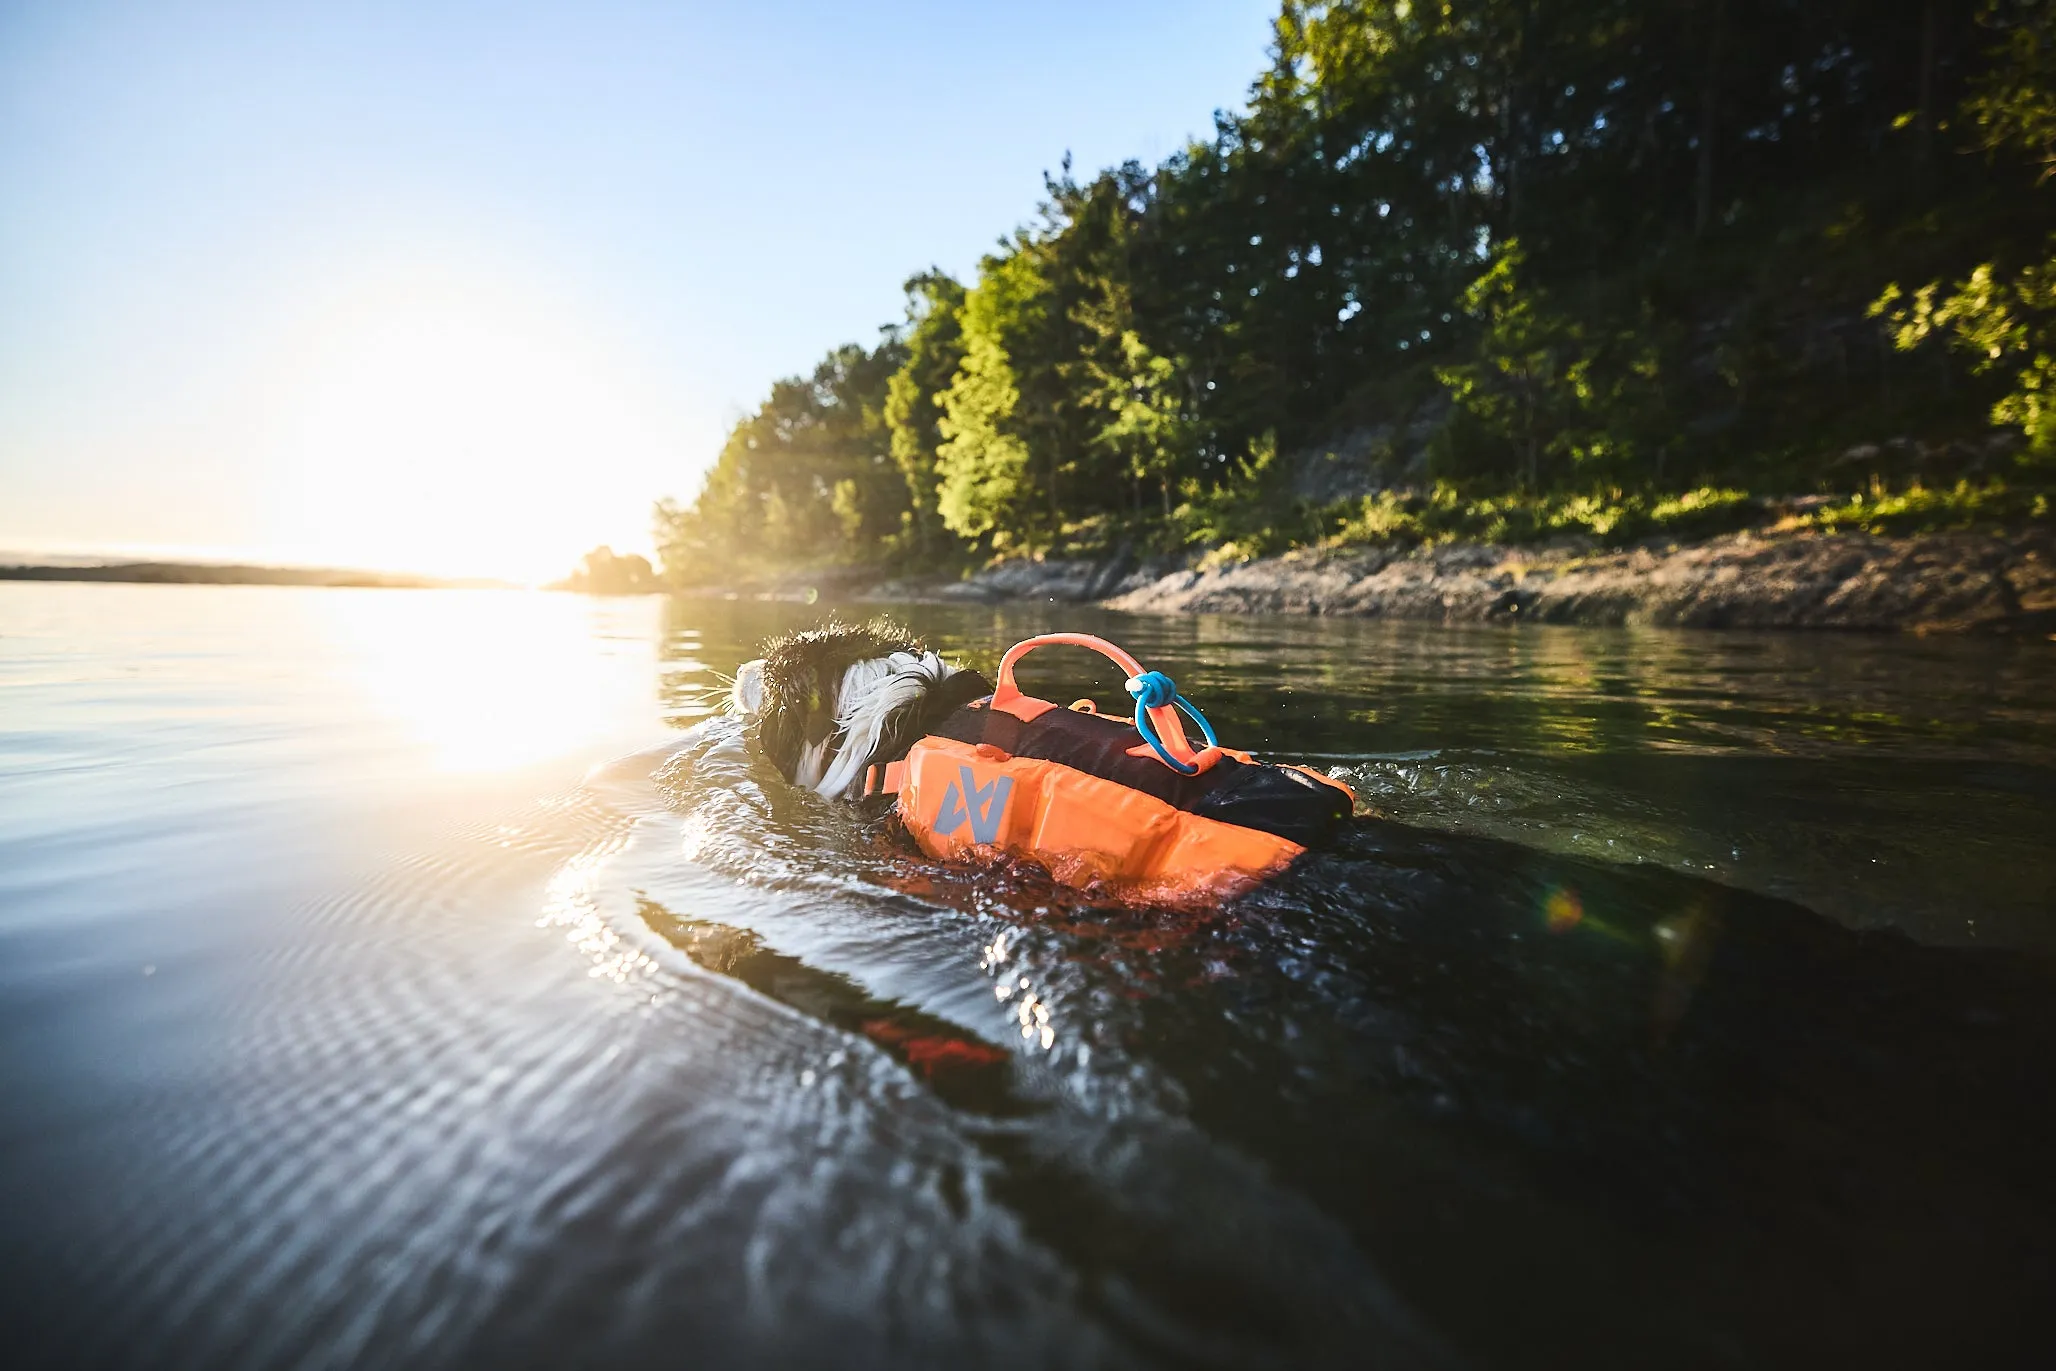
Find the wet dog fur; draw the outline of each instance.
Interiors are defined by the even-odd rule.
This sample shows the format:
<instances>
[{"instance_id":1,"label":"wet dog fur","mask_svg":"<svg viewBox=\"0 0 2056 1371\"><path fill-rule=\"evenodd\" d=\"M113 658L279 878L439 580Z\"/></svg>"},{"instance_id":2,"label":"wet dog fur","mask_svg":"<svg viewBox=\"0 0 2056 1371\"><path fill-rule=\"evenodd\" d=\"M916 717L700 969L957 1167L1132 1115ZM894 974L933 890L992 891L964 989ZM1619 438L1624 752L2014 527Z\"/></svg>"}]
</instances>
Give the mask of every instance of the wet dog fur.
<instances>
[{"instance_id":1,"label":"wet dog fur","mask_svg":"<svg viewBox=\"0 0 2056 1371\"><path fill-rule=\"evenodd\" d=\"M763 656L739 667L730 692L730 711L753 721L762 750L787 780L835 800L862 797L869 768L904 758L911 746L962 705L991 694L992 686L980 673L950 664L897 624L880 619L856 626L837 623L770 641Z\"/></svg>"}]
</instances>

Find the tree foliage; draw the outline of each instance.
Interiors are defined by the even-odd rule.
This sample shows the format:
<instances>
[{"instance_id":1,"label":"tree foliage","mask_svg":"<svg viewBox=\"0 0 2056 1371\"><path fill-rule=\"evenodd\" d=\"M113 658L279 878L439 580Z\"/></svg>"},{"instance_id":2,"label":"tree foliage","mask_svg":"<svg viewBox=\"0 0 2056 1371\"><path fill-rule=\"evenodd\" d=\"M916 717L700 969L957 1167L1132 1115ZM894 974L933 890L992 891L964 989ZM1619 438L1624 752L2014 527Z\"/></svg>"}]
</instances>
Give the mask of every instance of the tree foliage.
<instances>
[{"instance_id":1,"label":"tree foliage","mask_svg":"<svg viewBox=\"0 0 2056 1371\"><path fill-rule=\"evenodd\" d=\"M966 285L932 270L907 282L908 312L875 349L841 348L810 378L783 382L737 427L694 504L659 511L672 576L726 575L740 557L931 563L1127 536L1163 542L1239 540L1267 526L1315 537L1337 521L1301 507L1294 482L1350 433L1379 454L1375 481L1485 501L1510 493L1644 491L1651 505L1698 488L1806 489L1831 481L1841 452L1904 434L1946 443L1987 419L2046 433L2048 167L2056 139L2051 0L1562 0L1283 0L1267 62L1243 107L1161 163L1049 177L1040 209L984 259ZM1960 365L1897 352L1934 334L1956 339ZM1892 281L1950 278L1963 287L1902 293L1865 315Z\"/></svg>"},{"instance_id":2,"label":"tree foliage","mask_svg":"<svg viewBox=\"0 0 2056 1371\"><path fill-rule=\"evenodd\" d=\"M891 453L908 490L906 546L912 554L933 556L943 536L937 504L939 450L942 443L942 401L964 359L962 315L965 293L961 284L941 270L932 269L905 282L907 306L905 331L906 360L889 380L884 415L890 434Z\"/></svg>"},{"instance_id":3,"label":"tree foliage","mask_svg":"<svg viewBox=\"0 0 2056 1371\"><path fill-rule=\"evenodd\" d=\"M1989 409L1993 424L2018 427L2027 438L2026 461L2037 466L2056 463L2056 236L2052 236L2032 258L2009 272L1996 261L1983 261L1946 293L1935 280L1907 295L1896 283L1887 286L1869 312L1890 320L1897 348L1910 352L1937 338L1965 357L1974 374L2000 376L2007 386ZM2056 165L2056 0L1993 0L1982 10L1982 21L2000 34L1990 53L1992 61L1965 104L1987 151L2026 159L2046 178Z\"/></svg>"},{"instance_id":4,"label":"tree foliage","mask_svg":"<svg viewBox=\"0 0 2056 1371\"><path fill-rule=\"evenodd\" d=\"M656 510L656 539L667 574L676 581L716 580L752 563L783 565L870 559L878 547L899 534L910 504L907 485L894 461L886 415L889 383L909 356L894 329L874 349L848 344L825 357L811 377L783 379L773 385L769 398L731 432L696 501L689 507L663 502Z\"/></svg>"},{"instance_id":5,"label":"tree foliage","mask_svg":"<svg viewBox=\"0 0 2056 1371\"><path fill-rule=\"evenodd\" d=\"M1051 362L1058 349L1048 335L1062 320L1052 318L1051 289L1033 253L1019 251L987 259L963 306L963 363L939 401L943 411L938 427L944 440L937 452L938 507L945 526L964 538L1045 532L1031 462L1031 441L1044 456L1041 484L1053 503L1063 462Z\"/></svg>"},{"instance_id":6,"label":"tree foliage","mask_svg":"<svg viewBox=\"0 0 2056 1371\"><path fill-rule=\"evenodd\" d=\"M1991 51L1992 64L1975 85L1965 107L1988 150L2022 155L2033 161L2046 177L2056 166L2056 9L2046 0L1991 0L1980 15L1983 23L1999 35Z\"/></svg>"},{"instance_id":7,"label":"tree foliage","mask_svg":"<svg viewBox=\"0 0 2056 1371\"><path fill-rule=\"evenodd\" d=\"M553 584L550 588L600 595L637 595L662 590L662 583L648 560L639 554L616 554L610 546L601 545L585 554L578 568L562 581Z\"/></svg>"}]
</instances>

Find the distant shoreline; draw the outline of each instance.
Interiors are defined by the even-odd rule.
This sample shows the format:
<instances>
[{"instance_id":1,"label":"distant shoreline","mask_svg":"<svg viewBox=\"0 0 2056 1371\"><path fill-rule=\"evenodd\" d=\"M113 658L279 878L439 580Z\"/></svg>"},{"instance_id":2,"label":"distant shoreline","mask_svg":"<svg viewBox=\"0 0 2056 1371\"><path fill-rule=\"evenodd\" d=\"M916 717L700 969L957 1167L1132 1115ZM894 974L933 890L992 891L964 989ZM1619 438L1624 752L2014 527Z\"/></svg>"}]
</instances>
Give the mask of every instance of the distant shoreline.
<instances>
[{"instance_id":1,"label":"distant shoreline","mask_svg":"<svg viewBox=\"0 0 2056 1371\"><path fill-rule=\"evenodd\" d=\"M83 582L146 584L262 585L338 588L433 589L474 588L512 589L512 583L488 578L442 578L411 574L328 568L295 568L240 564L195 564L168 562L132 562L97 565L0 565L0 581Z\"/></svg>"}]
</instances>

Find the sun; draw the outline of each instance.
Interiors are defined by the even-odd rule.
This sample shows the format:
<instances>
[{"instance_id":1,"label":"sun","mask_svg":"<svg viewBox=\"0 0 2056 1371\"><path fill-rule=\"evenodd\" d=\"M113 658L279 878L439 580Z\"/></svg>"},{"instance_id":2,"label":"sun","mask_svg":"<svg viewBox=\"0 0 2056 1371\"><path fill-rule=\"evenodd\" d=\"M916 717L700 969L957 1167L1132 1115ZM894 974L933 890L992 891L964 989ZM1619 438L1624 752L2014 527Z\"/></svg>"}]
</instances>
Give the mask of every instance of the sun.
<instances>
[{"instance_id":1,"label":"sun","mask_svg":"<svg viewBox=\"0 0 2056 1371\"><path fill-rule=\"evenodd\" d=\"M631 546L644 541L651 496L676 481L682 455L662 403L639 381L639 369L562 305L496 281L446 273L409 273L346 290L325 305L281 364L268 466L273 475L267 540L311 561L534 581L564 575L584 551L602 541Z\"/></svg>"}]
</instances>

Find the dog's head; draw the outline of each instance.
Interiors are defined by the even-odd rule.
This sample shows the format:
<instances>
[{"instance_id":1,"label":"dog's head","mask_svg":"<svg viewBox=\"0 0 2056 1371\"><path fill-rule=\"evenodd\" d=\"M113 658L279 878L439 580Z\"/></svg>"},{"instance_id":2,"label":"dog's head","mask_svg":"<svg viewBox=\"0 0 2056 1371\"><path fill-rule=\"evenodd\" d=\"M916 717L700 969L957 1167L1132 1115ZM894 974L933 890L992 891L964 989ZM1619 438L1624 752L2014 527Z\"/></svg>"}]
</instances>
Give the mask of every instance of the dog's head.
<instances>
[{"instance_id":1,"label":"dog's head","mask_svg":"<svg viewBox=\"0 0 2056 1371\"><path fill-rule=\"evenodd\" d=\"M879 619L861 626L834 624L767 642L764 656L739 667L731 692L731 711L756 721L763 751L787 779L831 798L854 798L862 793L868 768L903 758L910 747L956 708L992 692L992 686L978 673L950 665L895 624Z\"/></svg>"}]
</instances>

